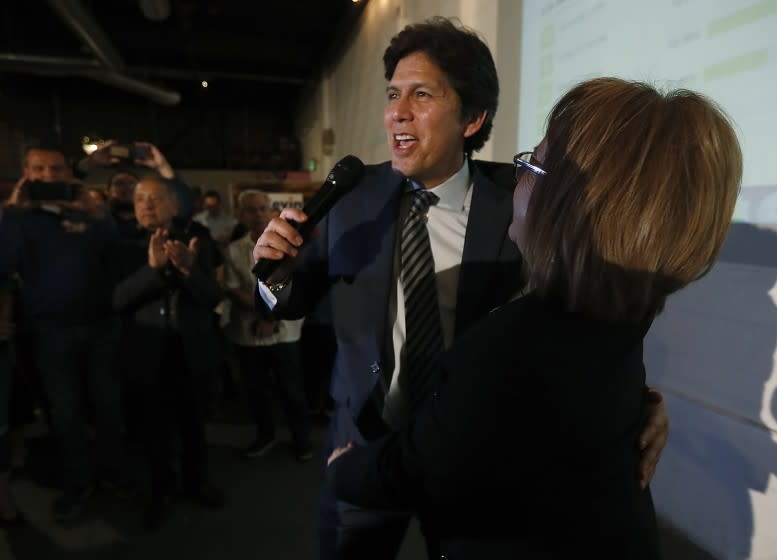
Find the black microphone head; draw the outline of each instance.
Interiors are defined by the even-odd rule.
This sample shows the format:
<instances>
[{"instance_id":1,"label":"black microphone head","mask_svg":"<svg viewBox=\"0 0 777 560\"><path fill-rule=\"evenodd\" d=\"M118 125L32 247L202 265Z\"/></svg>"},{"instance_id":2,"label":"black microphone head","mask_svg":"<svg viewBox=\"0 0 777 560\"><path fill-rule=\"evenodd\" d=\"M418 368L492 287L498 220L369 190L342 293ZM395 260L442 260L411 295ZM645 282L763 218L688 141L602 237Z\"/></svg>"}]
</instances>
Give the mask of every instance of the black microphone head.
<instances>
[{"instance_id":1,"label":"black microphone head","mask_svg":"<svg viewBox=\"0 0 777 560\"><path fill-rule=\"evenodd\" d=\"M327 177L327 182L337 185L340 184L350 187L354 186L360 180L364 170L364 165L360 159L353 155L347 155L335 164Z\"/></svg>"},{"instance_id":2,"label":"black microphone head","mask_svg":"<svg viewBox=\"0 0 777 560\"><path fill-rule=\"evenodd\" d=\"M292 224L305 240L313 230L315 226L332 208L339 199L353 189L363 176L365 166L358 158L352 155L348 155L336 163L328 175L326 181L308 203L304 206L303 210L308 217L307 221L301 224ZM252 269L261 281L265 281L278 267L282 261L261 259Z\"/></svg>"}]
</instances>

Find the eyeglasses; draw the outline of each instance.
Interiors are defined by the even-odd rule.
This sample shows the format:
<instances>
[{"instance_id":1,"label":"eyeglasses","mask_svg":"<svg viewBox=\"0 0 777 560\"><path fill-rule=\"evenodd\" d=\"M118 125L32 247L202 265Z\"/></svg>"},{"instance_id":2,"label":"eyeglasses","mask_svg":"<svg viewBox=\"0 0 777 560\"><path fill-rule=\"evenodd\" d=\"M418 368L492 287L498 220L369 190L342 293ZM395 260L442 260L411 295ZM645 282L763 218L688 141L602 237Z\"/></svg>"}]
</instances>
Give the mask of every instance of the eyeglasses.
<instances>
[{"instance_id":1,"label":"eyeglasses","mask_svg":"<svg viewBox=\"0 0 777 560\"><path fill-rule=\"evenodd\" d=\"M539 163L534 156L534 151L525 151L527 152L522 152L514 156L513 160L515 167L515 178L516 182L519 180L520 176L524 170L527 170L538 176L543 176L548 173L540 167Z\"/></svg>"}]
</instances>

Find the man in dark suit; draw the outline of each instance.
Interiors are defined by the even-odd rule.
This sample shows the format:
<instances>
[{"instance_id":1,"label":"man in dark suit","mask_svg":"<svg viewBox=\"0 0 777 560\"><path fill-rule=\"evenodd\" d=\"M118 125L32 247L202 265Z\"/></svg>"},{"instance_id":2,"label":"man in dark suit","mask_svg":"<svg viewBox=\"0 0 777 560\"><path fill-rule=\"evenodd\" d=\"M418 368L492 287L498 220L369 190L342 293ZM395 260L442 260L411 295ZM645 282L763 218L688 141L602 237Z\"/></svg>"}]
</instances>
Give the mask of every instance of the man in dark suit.
<instances>
[{"instance_id":1,"label":"man in dark suit","mask_svg":"<svg viewBox=\"0 0 777 560\"><path fill-rule=\"evenodd\" d=\"M351 442L357 445L403 425L432 382L414 385L410 375L408 320L415 310L405 307L408 290L400 273L405 224L418 191L431 191L437 199L424 214L431 253L423 259L433 261L442 340L446 348L477 319L515 295L521 288L520 255L506 234L511 218L511 188L498 188L469 157L487 141L497 106L498 82L495 66L487 46L474 34L442 18L407 27L393 38L383 57L388 85L384 124L392 157L391 162L367 166L363 179L330 212L317 238L307 248L291 275L283 265L259 292L280 317L299 317L310 311L317 300L329 290L332 300L332 319L337 337L338 349L331 390L336 406L324 452ZM409 522L408 514L370 511L339 501L323 491L320 504L320 541L322 558L395 558ZM253 250L256 259L296 258L303 241L287 220L304 221L308 218L300 210L288 209L270 223ZM657 438L662 448L665 431Z\"/></svg>"},{"instance_id":2,"label":"man in dark suit","mask_svg":"<svg viewBox=\"0 0 777 560\"><path fill-rule=\"evenodd\" d=\"M151 468L152 498L144 520L148 528L155 529L167 518L176 488L176 478L171 466L173 460L173 429L177 430L182 442L181 470L184 493L198 503L211 509L223 507L223 495L208 482L205 434L208 377L217 359L211 312L222 297L215 278L214 250L206 228L190 221L179 223L174 220L178 207L175 196L168 185L160 179L150 178L139 182L135 189L134 200L137 221L145 231L145 236L125 239L116 250L118 274L122 279L115 288L112 302L123 318L122 358L127 362L135 395L143 395L144 434Z\"/></svg>"}]
</instances>

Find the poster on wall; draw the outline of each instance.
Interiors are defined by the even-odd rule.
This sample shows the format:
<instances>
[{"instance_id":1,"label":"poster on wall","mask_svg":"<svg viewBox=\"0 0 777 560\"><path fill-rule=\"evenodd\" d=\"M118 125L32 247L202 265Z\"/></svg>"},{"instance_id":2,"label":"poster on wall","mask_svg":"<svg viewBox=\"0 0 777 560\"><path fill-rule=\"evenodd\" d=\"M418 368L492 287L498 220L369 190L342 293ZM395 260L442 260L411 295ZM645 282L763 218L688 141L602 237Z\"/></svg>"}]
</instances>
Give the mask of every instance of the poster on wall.
<instances>
[{"instance_id":1,"label":"poster on wall","mask_svg":"<svg viewBox=\"0 0 777 560\"><path fill-rule=\"evenodd\" d=\"M304 198L302 193L293 193L282 192L278 193L267 193L272 209L279 212L286 208L302 208L304 204Z\"/></svg>"}]
</instances>

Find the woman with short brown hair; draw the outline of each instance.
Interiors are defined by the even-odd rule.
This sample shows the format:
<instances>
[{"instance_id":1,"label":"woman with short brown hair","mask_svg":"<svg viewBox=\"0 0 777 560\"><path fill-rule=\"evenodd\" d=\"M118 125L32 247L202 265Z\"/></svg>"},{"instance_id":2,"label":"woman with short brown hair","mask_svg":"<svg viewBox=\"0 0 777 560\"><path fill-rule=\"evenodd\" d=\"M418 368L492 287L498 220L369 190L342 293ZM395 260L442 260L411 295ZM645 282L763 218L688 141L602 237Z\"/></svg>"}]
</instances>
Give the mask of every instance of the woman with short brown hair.
<instances>
[{"instance_id":1,"label":"woman with short brown hair","mask_svg":"<svg viewBox=\"0 0 777 560\"><path fill-rule=\"evenodd\" d=\"M540 294L561 297L572 310L579 310L594 318L636 322L652 318L661 310L667 295L706 273L720 250L733 212L742 171L742 158L737 138L727 119L714 103L693 91L678 90L664 96L649 85L609 78L587 81L568 92L557 104L549 117L547 137L549 149L542 162L547 175L532 195L526 218L527 237L521 252L528 263L529 285Z\"/></svg>"}]
</instances>

